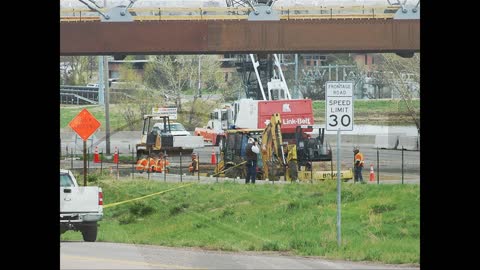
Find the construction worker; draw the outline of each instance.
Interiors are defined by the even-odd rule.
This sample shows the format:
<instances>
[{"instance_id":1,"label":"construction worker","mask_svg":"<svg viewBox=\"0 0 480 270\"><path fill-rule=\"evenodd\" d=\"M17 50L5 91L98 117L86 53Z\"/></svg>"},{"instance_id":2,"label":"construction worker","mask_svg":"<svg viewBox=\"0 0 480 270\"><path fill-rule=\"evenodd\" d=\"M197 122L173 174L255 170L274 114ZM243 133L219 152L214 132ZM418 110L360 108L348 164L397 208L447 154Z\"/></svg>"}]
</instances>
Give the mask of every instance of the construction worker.
<instances>
[{"instance_id":1,"label":"construction worker","mask_svg":"<svg viewBox=\"0 0 480 270\"><path fill-rule=\"evenodd\" d=\"M155 167L154 165L153 171L160 173L164 172L163 171L163 162L164 156L163 158L163 153L160 153L158 158L156 160Z\"/></svg>"},{"instance_id":2,"label":"construction worker","mask_svg":"<svg viewBox=\"0 0 480 270\"><path fill-rule=\"evenodd\" d=\"M148 159L148 172L155 172L156 170L156 166L158 158L155 155L151 154Z\"/></svg>"},{"instance_id":3,"label":"construction worker","mask_svg":"<svg viewBox=\"0 0 480 270\"><path fill-rule=\"evenodd\" d=\"M136 171L140 171L138 172L142 173L147 170L148 170L148 160L146 156L142 156L137 162L135 166Z\"/></svg>"},{"instance_id":4,"label":"construction worker","mask_svg":"<svg viewBox=\"0 0 480 270\"><path fill-rule=\"evenodd\" d=\"M248 184L251 180L252 184L255 184L256 177L257 161L257 155L260 151L258 146L257 145L257 139L253 139L252 137L248 139L248 143L246 147L246 157L247 161L246 165L247 167L247 171L245 183Z\"/></svg>"},{"instance_id":5,"label":"construction worker","mask_svg":"<svg viewBox=\"0 0 480 270\"><path fill-rule=\"evenodd\" d=\"M361 154L358 147L354 147L354 151L353 149L354 155L354 182L359 182L363 183L362 171L364 164L364 158L362 152Z\"/></svg>"},{"instance_id":6,"label":"construction worker","mask_svg":"<svg viewBox=\"0 0 480 270\"><path fill-rule=\"evenodd\" d=\"M196 153L192 153L191 157L192 159L191 165L189 167L189 172L193 175L194 175L196 174L194 173L199 171L198 156Z\"/></svg>"}]
</instances>

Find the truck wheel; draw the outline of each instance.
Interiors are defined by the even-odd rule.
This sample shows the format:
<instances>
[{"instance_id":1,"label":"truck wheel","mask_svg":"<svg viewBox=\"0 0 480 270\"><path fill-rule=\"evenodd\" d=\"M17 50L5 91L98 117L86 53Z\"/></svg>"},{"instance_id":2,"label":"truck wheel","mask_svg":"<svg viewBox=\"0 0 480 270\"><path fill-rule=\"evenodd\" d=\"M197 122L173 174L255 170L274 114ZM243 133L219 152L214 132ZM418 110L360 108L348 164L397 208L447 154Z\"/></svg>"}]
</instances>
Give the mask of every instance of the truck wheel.
<instances>
[{"instance_id":1,"label":"truck wheel","mask_svg":"<svg viewBox=\"0 0 480 270\"><path fill-rule=\"evenodd\" d=\"M97 237L97 228L96 222L95 225L87 226L84 227L81 232L83 237L83 240L87 242L95 242Z\"/></svg>"}]
</instances>

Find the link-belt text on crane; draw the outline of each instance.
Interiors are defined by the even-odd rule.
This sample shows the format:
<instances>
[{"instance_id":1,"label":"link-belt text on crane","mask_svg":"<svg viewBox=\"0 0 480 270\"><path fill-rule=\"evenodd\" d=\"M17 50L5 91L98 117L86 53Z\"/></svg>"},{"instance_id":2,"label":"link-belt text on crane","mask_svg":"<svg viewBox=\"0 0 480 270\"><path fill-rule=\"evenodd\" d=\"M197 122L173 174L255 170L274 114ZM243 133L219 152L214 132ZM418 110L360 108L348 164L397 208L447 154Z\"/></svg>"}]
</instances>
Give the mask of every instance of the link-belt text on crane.
<instances>
[{"instance_id":1,"label":"link-belt text on crane","mask_svg":"<svg viewBox=\"0 0 480 270\"><path fill-rule=\"evenodd\" d=\"M282 119L282 124L285 125L312 125L311 120L310 118L299 118L293 119L295 118L285 119L286 118Z\"/></svg>"}]
</instances>

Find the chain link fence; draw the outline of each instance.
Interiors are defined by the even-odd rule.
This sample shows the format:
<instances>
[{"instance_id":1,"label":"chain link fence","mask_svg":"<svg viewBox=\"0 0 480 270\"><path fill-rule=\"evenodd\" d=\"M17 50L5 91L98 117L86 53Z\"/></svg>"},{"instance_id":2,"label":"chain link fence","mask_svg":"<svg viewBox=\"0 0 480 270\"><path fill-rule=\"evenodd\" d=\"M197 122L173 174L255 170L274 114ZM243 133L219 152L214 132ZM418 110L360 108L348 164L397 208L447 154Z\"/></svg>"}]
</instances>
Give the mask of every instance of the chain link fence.
<instances>
[{"instance_id":1,"label":"chain link fence","mask_svg":"<svg viewBox=\"0 0 480 270\"><path fill-rule=\"evenodd\" d=\"M230 178L214 175L215 166L219 163L219 154L215 152L215 158L207 158L199 156L198 160L199 164L199 171L194 173L189 171L192 161L191 157L188 153L187 156L180 154L172 155L167 152L169 164L169 168L160 172L156 172L150 168L144 169L138 169L136 165L137 161L136 153L134 151L123 153L119 151L118 156L118 163L114 163L115 158L114 155L105 155L103 149L97 150L97 159L94 152L89 149L87 151L87 174L107 174L117 179L149 179L158 181L181 182L187 181L208 182L228 181L244 183L245 179L235 178ZM420 162L419 160L420 152L406 150L399 146L399 150L366 148L362 151L364 154L365 164L362 172L363 180L368 183L419 183L420 177ZM60 149L61 169L68 169L79 175L83 175L83 153L71 149L66 148ZM353 171L353 152L350 156L343 148L341 158L342 166L342 170L351 168ZM334 149L333 160L336 161L336 149ZM281 177L279 183L284 181L284 177ZM336 170L335 163L332 170ZM346 181L353 182L353 179Z\"/></svg>"}]
</instances>

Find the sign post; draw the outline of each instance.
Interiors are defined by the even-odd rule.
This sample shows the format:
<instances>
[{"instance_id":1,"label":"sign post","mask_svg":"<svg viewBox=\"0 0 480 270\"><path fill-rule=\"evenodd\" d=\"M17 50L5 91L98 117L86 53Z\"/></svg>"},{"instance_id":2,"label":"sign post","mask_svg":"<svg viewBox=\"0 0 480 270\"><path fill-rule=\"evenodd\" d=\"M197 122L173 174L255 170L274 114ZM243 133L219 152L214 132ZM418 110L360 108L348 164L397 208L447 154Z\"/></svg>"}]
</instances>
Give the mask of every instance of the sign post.
<instances>
[{"instance_id":1,"label":"sign post","mask_svg":"<svg viewBox=\"0 0 480 270\"><path fill-rule=\"evenodd\" d=\"M341 244L341 193L340 156L341 130L352 131L353 129L353 82L339 81L330 81L325 83L326 99L326 131L337 131L337 207L337 241L339 247Z\"/></svg>"},{"instance_id":2,"label":"sign post","mask_svg":"<svg viewBox=\"0 0 480 270\"><path fill-rule=\"evenodd\" d=\"M87 171L86 167L87 159L86 151L87 147L86 142L89 137L99 128L101 124L88 110L84 109L68 124L83 140L83 146L84 168L84 186L87 186Z\"/></svg>"}]
</instances>

